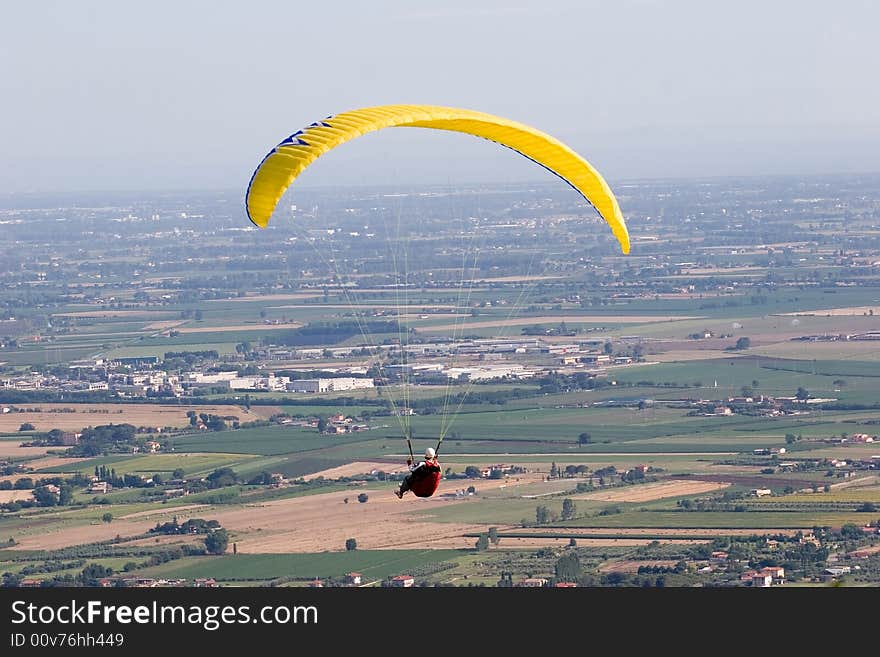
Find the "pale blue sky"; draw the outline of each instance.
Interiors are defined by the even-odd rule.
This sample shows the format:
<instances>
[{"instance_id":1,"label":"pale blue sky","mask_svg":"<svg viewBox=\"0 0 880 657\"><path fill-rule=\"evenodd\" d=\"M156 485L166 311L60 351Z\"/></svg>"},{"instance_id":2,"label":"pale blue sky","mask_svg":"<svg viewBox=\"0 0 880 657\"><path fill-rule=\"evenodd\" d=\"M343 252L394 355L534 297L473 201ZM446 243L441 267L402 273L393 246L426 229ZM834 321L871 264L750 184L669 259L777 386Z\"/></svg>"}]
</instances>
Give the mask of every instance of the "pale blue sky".
<instances>
[{"instance_id":1,"label":"pale blue sky","mask_svg":"<svg viewBox=\"0 0 880 657\"><path fill-rule=\"evenodd\" d=\"M261 157L284 136L330 113L382 103L434 103L482 110L531 124L569 143L612 180L660 177L880 171L879 2L847 0L837 2L741 1L735 2L504 0L326 2L268 1L231 2L78 0L74 2L7 2L0 25L0 192L94 189L243 188ZM390 130L360 139L318 161L300 180L302 185L552 180L549 174L504 149L473 138L435 131Z\"/></svg>"}]
</instances>

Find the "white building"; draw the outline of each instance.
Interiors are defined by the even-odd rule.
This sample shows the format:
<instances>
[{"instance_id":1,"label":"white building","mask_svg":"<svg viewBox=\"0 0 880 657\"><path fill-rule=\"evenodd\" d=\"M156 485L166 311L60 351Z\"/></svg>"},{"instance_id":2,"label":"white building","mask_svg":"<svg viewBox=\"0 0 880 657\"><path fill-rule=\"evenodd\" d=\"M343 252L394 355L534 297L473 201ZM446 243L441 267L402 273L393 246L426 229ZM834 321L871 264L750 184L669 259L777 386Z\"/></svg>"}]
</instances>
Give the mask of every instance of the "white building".
<instances>
[{"instance_id":1,"label":"white building","mask_svg":"<svg viewBox=\"0 0 880 657\"><path fill-rule=\"evenodd\" d=\"M293 380L286 383L286 388L288 391L305 393L318 393L359 389L370 388L374 388L374 381L370 378L342 377L335 378L303 379L297 380Z\"/></svg>"},{"instance_id":2,"label":"white building","mask_svg":"<svg viewBox=\"0 0 880 657\"><path fill-rule=\"evenodd\" d=\"M508 365L510 366L488 367L483 368L475 367L455 367L449 368L445 371L448 378L464 381L473 381L498 379L507 377L519 379L526 378L534 375L533 371L526 370L522 365Z\"/></svg>"},{"instance_id":3,"label":"white building","mask_svg":"<svg viewBox=\"0 0 880 657\"><path fill-rule=\"evenodd\" d=\"M290 379L286 377L277 377L271 373L266 376L254 376L238 377L231 379L228 383L230 390L280 391L284 391Z\"/></svg>"}]
</instances>

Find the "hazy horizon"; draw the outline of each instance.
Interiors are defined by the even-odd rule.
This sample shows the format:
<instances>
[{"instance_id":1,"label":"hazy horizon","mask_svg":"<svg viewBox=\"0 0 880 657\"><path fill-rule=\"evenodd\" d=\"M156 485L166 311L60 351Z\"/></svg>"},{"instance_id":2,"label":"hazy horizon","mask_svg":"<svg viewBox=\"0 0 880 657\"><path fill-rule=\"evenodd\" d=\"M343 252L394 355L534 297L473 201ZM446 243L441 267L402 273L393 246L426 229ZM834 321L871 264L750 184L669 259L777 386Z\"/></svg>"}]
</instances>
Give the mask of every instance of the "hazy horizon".
<instances>
[{"instance_id":1,"label":"hazy horizon","mask_svg":"<svg viewBox=\"0 0 880 657\"><path fill-rule=\"evenodd\" d=\"M447 3L439 9L414 9L409 2L378 0L369 7L343 1L331 15L314 6L296 8L274 1L250 4L159 1L143 8L95 0L73 4L54 2L9 8L1 30L3 107L0 111L0 193L203 189L242 190L262 156L281 139L318 118L357 107L400 102L441 104L482 110L527 123L561 139L593 163L610 182L785 175L871 174L880 171L880 92L873 82L880 6L858 1L842 3L831 12L817 3L740 3L733 7L708 7L696 2L544 2L537 6L517 2ZM370 185L542 184L555 178L507 150L464 135L422 130L389 130L363 137L321 158L296 183L305 189Z\"/></svg>"}]
</instances>

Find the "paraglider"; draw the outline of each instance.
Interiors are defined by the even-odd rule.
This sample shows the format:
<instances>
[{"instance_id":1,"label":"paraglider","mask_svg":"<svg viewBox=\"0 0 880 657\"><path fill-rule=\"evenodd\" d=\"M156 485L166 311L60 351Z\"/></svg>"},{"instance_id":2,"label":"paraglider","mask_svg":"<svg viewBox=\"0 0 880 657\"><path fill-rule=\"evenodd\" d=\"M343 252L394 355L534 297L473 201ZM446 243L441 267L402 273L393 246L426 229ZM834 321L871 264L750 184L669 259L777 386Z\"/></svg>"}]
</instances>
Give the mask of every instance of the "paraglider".
<instances>
[{"instance_id":1,"label":"paraglider","mask_svg":"<svg viewBox=\"0 0 880 657\"><path fill-rule=\"evenodd\" d=\"M392 127L420 127L468 133L500 144L519 153L555 174L581 194L610 226L624 254L629 253L630 247L628 231L617 201L605 180L588 162L566 145L551 136L523 124L477 111L426 105L387 105L355 110L330 116L290 135L268 153L254 172L247 189L245 203L248 217L257 226L265 228L280 198L296 178L321 155L354 138L380 129Z\"/></svg>"},{"instance_id":2,"label":"paraglider","mask_svg":"<svg viewBox=\"0 0 880 657\"><path fill-rule=\"evenodd\" d=\"M396 494L400 500L408 490L418 497L431 497L437 489L441 476L441 469L438 462L435 448L428 447L425 452L425 460L415 465L412 458L407 459L407 464L410 468L410 472L401 483Z\"/></svg>"},{"instance_id":3,"label":"paraglider","mask_svg":"<svg viewBox=\"0 0 880 657\"><path fill-rule=\"evenodd\" d=\"M386 105L344 112L313 123L278 143L262 160L251 177L245 197L247 217L258 227L265 228L284 193L300 174L320 156L352 139L370 132L392 127L418 127L467 133L503 145L550 171L578 192L607 223L625 255L630 251L629 234L617 201L606 181L593 166L564 143L532 127L503 118L472 110L428 105ZM406 415L395 411L402 421L401 427L410 453L407 461L410 471L395 493L399 499L409 490L417 497L432 497L442 477L437 455L451 423L442 425L437 446L426 450L424 460L415 466L411 443L412 429L405 420ZM406 389L407 341L408 331L401 329L399 344ZM408 282L405 275L393 288L405 290ZM444 414L450 398L448 387L444 397ZM521 292L513 308L519 307L525 297ZM407 316L400 307L398 297L398 317ZM459 409L467 396L466 392L458 404ZM465 286L463 278L459 283L459 290ZM336 258L332 259L333 268L337 267ZM393 263L397 274L397 261Z\"/></svg>"}]
</instances>

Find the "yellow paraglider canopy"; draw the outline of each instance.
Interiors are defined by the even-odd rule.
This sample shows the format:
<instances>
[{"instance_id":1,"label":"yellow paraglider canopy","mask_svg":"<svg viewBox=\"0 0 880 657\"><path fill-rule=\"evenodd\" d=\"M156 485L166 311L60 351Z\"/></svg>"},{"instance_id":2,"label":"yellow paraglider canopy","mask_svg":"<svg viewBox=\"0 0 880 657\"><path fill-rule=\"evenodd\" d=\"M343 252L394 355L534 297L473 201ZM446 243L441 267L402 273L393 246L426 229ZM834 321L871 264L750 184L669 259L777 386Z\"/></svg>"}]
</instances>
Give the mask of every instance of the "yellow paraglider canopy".
<instances>
[{"instance_id":1,"label":"yellow paraglider canopy","mask_svg":"<svg viewBox=\"0 0 880 657\"><path fill-rule=\"evenodd\" d=\"M333 148L363 134L389 127L418 127L455 131L474 135L503 145L536 162L564 180L584 197L608 223L625 254L630 250L629 236L624 219L611 189L599 173L584 159L562 142L529 126L485 113L470 110L428 105L388 105L355 110L331 116L300 130L278 144L262 161L251 178L245 201L249 219L259 227L265 227L282 195L299 174L320 156Z\"/></svg>"}]
</instances>

